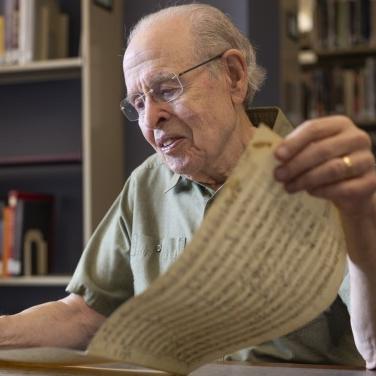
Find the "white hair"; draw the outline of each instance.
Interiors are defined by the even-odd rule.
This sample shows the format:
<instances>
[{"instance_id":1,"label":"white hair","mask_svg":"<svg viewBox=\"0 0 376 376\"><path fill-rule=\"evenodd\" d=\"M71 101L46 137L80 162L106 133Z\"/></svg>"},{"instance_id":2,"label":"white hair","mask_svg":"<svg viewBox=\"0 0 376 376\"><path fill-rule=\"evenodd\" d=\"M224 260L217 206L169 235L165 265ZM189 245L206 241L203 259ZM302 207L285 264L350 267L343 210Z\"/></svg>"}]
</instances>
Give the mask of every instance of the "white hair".
<instances>
[{"instance_id":1,"label":"white hair","mask_svg":"<svg viewBox=\"0 0 376 376\"><path fill-rule=\"evenodd\" d=\"M248 88L244 103L246 107L250 104L256 92L260 89L265 77L265 70L256 64L256 56L254 48L249 41L235 25L228 16L218 9L209 5L196 3L194 4L178 5L165 8L142 18L131 30L128 40L128 46L136 34L162 17L184 16L184 18L189 20L191 30L195 43L193 50L195 55L201 59L209 58L221 52L231 48L239 50L244 55L248 70Z\"/></svg>"}]
</instances>

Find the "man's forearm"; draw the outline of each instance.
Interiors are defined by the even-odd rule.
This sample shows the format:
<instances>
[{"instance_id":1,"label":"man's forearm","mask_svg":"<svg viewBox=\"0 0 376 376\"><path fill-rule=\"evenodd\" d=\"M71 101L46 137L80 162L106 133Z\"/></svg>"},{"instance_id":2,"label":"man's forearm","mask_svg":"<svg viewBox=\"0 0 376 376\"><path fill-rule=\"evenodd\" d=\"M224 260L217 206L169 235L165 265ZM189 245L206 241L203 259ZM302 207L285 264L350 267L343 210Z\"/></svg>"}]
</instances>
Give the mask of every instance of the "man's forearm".
<instances>
[{"instance_id":1,"label":"man's forearm","mask_svg":"<svg viewBox=\"0 0 376 376\"><path fill-rule=\"evenodd\" d=\"M367 274L357 265L350 261L349 264L351 293L350 296L351 304L350 311L352 328L356 345L366 362L367 368L376 369L376 305L375 296L376 292L374 287L376 284L375 274L372 278Z\"/></svg>"},{"instance_id":2,"label":"man's forearm","mask_svg":"<svg viewBox=\"0 0 376 376\"><path fill-rule=\"evenodd\" d=\"M46 346L53 346L75 348L85 348L105 318L87 306L81 297L75 295L71 295L66 298L59 301L51 302L32 307L15 315L5 316L0 317L0 347L23 347Z\"/></svg>"},{"instance_id":3,"label":"man's forearm","mask_svg":"<svg viewBox=\"0 0 376 376\"><path fill-rule=\"evenodd\" d=\"M350 279L350 311L352 328L357 348L367 363L367 368L376 368L376 262L376 213L371 211L368 216L361 218L344 219L344 226L347 239L349 256L348 260Z\"/></svg>"}]
</instances>

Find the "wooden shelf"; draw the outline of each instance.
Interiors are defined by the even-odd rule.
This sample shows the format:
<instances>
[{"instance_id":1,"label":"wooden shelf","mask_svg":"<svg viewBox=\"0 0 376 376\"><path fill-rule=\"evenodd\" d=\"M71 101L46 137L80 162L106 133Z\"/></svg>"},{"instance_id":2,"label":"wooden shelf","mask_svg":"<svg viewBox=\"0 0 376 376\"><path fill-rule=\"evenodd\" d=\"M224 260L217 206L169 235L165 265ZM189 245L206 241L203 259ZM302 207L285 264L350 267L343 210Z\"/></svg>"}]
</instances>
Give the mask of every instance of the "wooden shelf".
<instances>
[{"instance_id":1,"label":"wooden shelf","mask_svg":"<svg viewBox=\"0 0 376 376\"><path fill-rule=\"evenodd\" d=\"M59 59L54 60L38 61L26 64L10 65L6 65L0 66L0 85L31 82L37 82L49 80L75 79L81 77L82 64L82 60L79 56L75 58Z\"/></svg>"},{"instance_id":2,"label":"wooden shelf","mask_svg":"<svg viewBox=\"0 0 376 376\"><path fill-rule=\"evenodd\" d=\"M322 63L337 63L338 59L342 59L343 64L351 62L362 61L366 58L376 56L376 48L372 47L368 48L364 47L359 48L327 50L303 50L298 53L298 58L299 64L302 69L309 69L321 66Z\"/></svg>"},{"instance_id":3,"label":"wooden shelf","mask_svg":"<svg viewBox=\"0 0 376 376\"><path fill-rule=\"evenodd\" d=\"M0 286L64 286L68 284L72 276L67 275L51 276L31 276L9 277L0 277Z\"/></svg>"},{"instance_id":4,"label":"wooden shelf","mask_svg":"<svg viewBox=\"0 0 376 376\"><path fill-rule=\"evenodd\" d=\"M55 165L82 164L82 158L81 154L70 154L68 155L63 155L31 156L26 156L4 157L0 157L0 167L17 167L34 166Z\"/></svg>"},{"instance_id":5,"label":"wooden shelf","mask_svg":"<svg viewBox=\"0 0 376 376\"><path fill-rule=\"evenodd\" d=\"M360 47L355 47L344 49L319 50L314 49L313 51L316 56L320 59L321 58L344 57L360 57L375 56L376 54L376 47L366 46L358 46Z\"/></svg>"}]
</instances>

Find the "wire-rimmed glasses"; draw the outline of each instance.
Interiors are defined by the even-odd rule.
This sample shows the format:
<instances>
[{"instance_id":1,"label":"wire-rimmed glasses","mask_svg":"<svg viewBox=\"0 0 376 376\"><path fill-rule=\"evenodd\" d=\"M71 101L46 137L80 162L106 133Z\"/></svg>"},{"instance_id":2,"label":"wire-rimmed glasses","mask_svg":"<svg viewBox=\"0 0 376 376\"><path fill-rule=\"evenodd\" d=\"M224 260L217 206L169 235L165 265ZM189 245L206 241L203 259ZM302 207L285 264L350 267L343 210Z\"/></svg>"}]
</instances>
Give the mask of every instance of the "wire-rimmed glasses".
<instances>
[{"instance_id":1,"label":"wire-rimmed glasses","mask_svg":"<svg viewBox=\"0 0 376 376\"><path fill-rule=\"evenodd\" d=\"M137 121L143 116L145 107L145 99L147 95L150 95L154 101L168 103L173 101L180 97L184 90L184 87L180 79L181 76L193 70L211 62L222 57L225 52L225 51L177 74L169 73L165 75L161 75L158 79L154 80L150 86L150 88L147 92L140 94L140 93L129 95L120 102L120 109L129 121Z\"/></svg>"}]
</instances>

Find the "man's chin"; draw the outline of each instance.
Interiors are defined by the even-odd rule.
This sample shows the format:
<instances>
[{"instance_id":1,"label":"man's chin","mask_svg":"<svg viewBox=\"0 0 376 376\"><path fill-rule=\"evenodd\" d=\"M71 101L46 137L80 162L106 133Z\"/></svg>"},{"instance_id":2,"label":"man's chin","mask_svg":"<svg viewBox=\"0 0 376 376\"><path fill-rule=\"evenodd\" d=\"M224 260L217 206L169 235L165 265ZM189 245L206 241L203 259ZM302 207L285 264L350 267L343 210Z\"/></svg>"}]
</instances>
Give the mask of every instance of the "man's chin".
<instances>
[{"instance_id":1,"label":"man's chin","mask_svg":"<svg viewBox=\"0 0 376 376\"><path fill-rule=\"evenodd\" d=\"M180 175L192 175L196 169L194 168L193 164L186 160L179 159L173 158L168 158L164 157L163 159L168 168L174 172Z\"/></svg>"}]
</instances>

